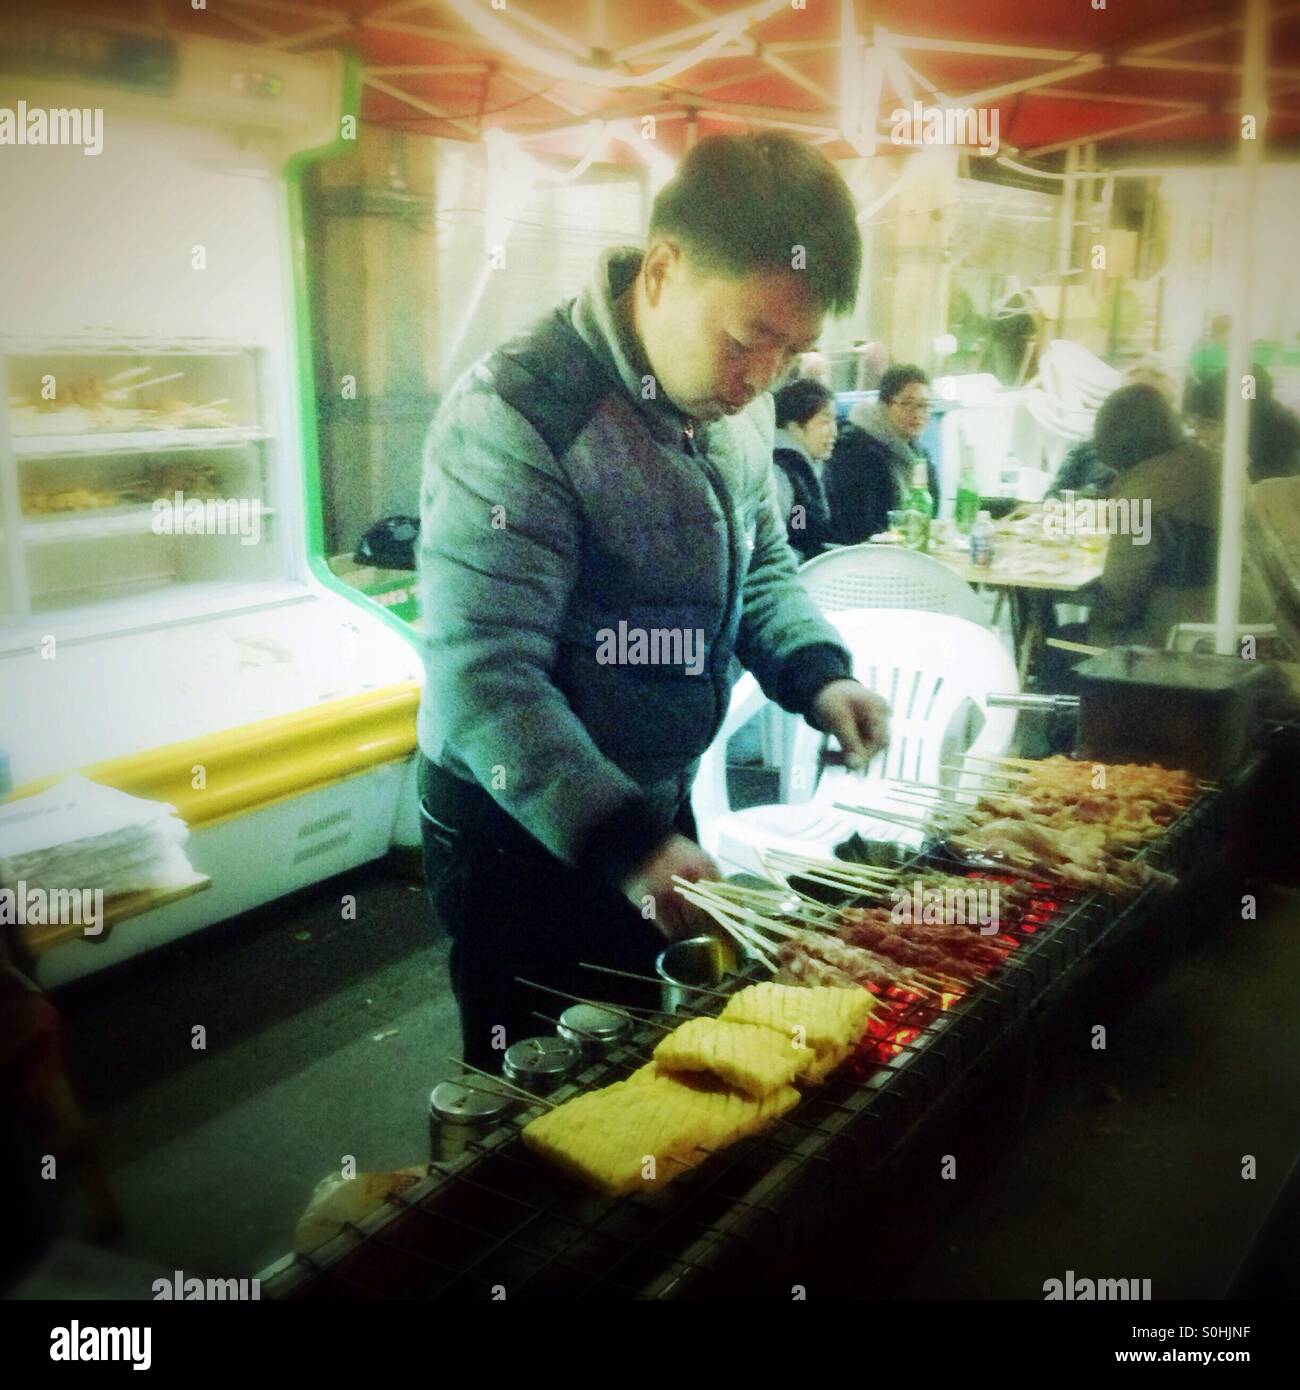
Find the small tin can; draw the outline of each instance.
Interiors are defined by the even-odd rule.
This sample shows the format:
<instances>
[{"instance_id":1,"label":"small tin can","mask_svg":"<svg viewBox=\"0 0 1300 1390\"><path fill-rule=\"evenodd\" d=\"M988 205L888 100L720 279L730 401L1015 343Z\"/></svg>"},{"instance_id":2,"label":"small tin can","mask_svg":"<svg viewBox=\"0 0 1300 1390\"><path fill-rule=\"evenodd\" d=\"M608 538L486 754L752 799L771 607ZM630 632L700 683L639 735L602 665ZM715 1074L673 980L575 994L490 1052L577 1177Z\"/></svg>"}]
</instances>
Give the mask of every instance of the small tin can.
<instances>
[{"instance_id":1,"label":"small tin can","mask_svg":"<svg viewBox=\"0 0 1300 1390\"><path fill-rule=\"evenodd\" d=\"M431 1091L429 1107L430 1153L433 1163L448 1163L463 1154L472 1140L485 1137L515 1106L518 1102L503 1090L498 1091L490 1079L475 1079L473 1089L454 1081L443 1081Z\"/></svg>"},{"instance_id":2,"label":"small tin can","mask_svg":"<svg viewBox=\"0 0 1300 1390\"><path fill-rule=\"evenodd\" d=\"M631 1023L626 1015L590 1004L574 1004L564 1011L558 1021L558 1036L578 1046L584 1058L595 1059L603 1057L628 1035Z\"/></svg>"},{"instance_id":3,"label":"small tin can","mask_svg":"<svg viewBox=\"0 0 1300 1390\"><path fill-rule=\"evenodd\" d=\"M558 1087L581 1060L580 1048L575 1044L557 1036L542 1036L519 1041L508 1048L504 1054L502 1070L506 1078L521 1088L535 1095L544 1095Z\"/></svg>"}]
</instances>

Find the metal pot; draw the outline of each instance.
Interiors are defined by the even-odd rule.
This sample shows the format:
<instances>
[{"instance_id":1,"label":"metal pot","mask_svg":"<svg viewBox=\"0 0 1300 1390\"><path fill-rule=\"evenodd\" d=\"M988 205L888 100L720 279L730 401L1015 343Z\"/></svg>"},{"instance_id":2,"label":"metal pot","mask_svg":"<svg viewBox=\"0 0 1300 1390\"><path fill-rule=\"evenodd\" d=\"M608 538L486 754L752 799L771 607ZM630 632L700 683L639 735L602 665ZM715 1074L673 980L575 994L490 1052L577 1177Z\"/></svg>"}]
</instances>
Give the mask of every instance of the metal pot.
<instances>
[{"instance_id":1,"label":"metal pot","mask_svg":"<svg viewBox=\"0 0 1300 1390\"><path fill-rule=\"evenodd\" d=\"M704 996L690 985L716 990L721 987L727 975L734 972L736 964L735 953L724 940L709 934L673 942L656 959L656 974L664 983L662 993L664 1011L672 1013L691 1002L699 1002Z\"/></svg>"}]
</instances>

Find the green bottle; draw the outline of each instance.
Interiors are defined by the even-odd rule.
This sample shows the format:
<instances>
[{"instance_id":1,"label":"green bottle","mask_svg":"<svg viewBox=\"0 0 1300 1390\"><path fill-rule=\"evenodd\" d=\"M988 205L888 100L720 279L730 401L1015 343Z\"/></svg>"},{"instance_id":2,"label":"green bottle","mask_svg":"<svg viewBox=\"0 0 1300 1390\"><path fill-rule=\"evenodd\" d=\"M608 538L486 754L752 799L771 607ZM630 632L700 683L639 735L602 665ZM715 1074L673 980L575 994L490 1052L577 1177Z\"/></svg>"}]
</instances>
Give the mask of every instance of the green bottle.
<instances>
[{"instance_id":1,"label":"green bottle","mask_svg":"<svg viewBox=\"0 0 1300 1390\"><path fill-rule=\"evenodd\" d=\"M927 464L923 459L914 464L909 503L911 529L909 540L912 548L924 552L928 550L931 522L934 512L934 502L929 490Z\"/></svg>"},{"instance_id":2,"label":"green bottle","mask_svg":"<svg viewBox=\"0 0 1300 1390\"><path fill-rule=\"evenodd\" d=\"M960 534L969 534L976 520L979 509L980 496L976 480L973 462L967 457L962 464L955 504L955 524Z\"/></svg>"}]
</instances>

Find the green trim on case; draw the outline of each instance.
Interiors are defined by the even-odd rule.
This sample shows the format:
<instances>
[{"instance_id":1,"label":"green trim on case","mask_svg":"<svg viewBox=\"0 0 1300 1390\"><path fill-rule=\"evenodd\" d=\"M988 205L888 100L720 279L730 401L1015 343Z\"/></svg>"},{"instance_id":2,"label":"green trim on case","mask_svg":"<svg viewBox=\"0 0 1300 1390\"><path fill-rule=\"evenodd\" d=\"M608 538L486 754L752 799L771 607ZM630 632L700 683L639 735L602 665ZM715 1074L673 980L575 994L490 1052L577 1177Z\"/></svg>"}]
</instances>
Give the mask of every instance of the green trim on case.
<instances>
[{"instance_id":1,"label":"green trim on case","mask_svg":"<svg viewBox=\"0 0 1300 1390\"><path fill-rule=\"evenodd\" d=\"M360 125L361 59L355 51L339 50L343 65L341 103L338 118L339 134L332 142L295 153L288 162L285 173L289 233L292 303L290 344L296 375L303 476L307 563L317 582L374 616L413 645L419 639L411 625L355 589L343 583L329 568L325 552L319 442L315 403L316 389L312 358L311 273L306 252L304 228L304 175L311 164L345 153L354 144L342 136L342 120L351 114Z\"/></svg>"}]
</instances>

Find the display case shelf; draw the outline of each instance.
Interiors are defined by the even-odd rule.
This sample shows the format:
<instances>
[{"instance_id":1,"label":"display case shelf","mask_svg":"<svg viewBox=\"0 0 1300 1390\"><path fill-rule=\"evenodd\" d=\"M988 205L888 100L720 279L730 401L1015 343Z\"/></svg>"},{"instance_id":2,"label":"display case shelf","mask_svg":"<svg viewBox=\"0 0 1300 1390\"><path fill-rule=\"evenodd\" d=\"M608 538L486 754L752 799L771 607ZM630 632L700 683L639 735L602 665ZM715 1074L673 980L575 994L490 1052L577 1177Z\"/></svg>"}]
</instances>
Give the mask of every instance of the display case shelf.
<instances>
[{"instance_id":1,"label":"display case shelf","mask_svg":"<svg viewBox=\"0 0 1300 1390\"><path fill-rule=\"evenodd\" d=\"M141 534L151 531L154 514L151 505L126 507L24 522L21 536L26 545ZM275 508L259 506L259 515L263 518L275 515ZM195 498L196 502L206 503L209 499ZM218 532L218 536L231 534Z\"/></svg>"},{"instance_id":2,"label":"display case shelf","mask_svg":"<svg viewBox=\"0 0 1300 1390\"><path fill-rule=\"evenodd\" d=\"M186 430L148 429L125 433L87 433L74 435L11 435L11 445L15 456L20 459L124 455L140 453L169 453L232 449L270 440L272 436L269 431L253 427L224 427Z\"/></svg>"}]
</instances>

